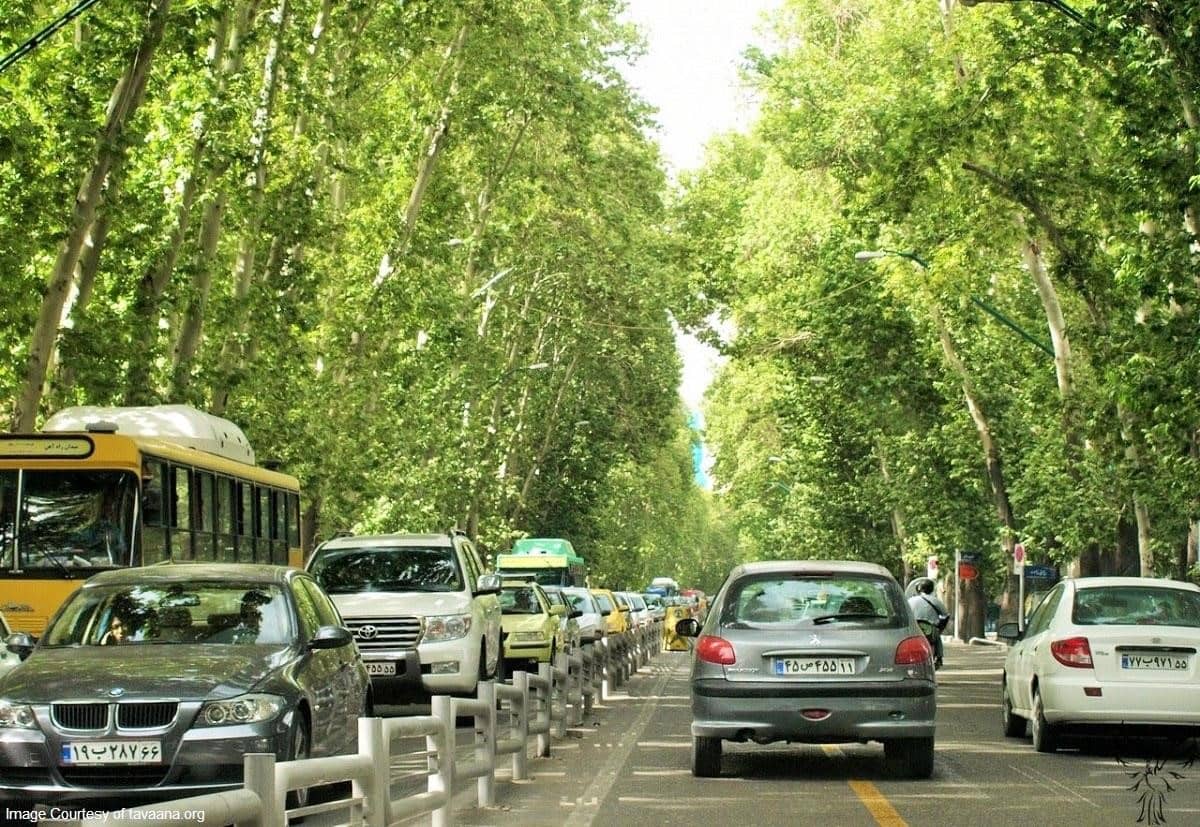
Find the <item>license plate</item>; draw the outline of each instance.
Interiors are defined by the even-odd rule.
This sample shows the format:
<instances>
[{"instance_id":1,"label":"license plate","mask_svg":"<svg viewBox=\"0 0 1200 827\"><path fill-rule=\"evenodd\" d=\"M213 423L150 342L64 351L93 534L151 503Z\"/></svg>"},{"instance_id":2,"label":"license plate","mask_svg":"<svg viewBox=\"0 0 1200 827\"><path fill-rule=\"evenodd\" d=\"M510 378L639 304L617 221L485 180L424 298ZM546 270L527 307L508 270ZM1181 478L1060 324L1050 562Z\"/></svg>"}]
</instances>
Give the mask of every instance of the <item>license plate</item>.
<instances>
[{"instance_id":1,"label":"license plate","mask_svg":"<svg viewBox=\"0 0 1200 827\"><path fill-rule=\"evenodd\" d=\"M374 662L365 662L368 675L388 676L396 674L396 666L395 662L389 661L378 661Z\"/></svg>"},{"instance_id":2,"label":"license plate","mask_svg":"<svg viewBox=\"0 0 1200 827\"><path fill-rule=\"evenodd\" d=\"M1189 660L1188 656L1166 655L1141 655L1121 654L1121 669L1140 670L1186 671L1189 667Z\"/></svg>"},{"instance_id":3,"label":"license plate","mask_svg":"<svg viewBox=\"0 0 1200 827\"><path fill-rule=\"evenodd\" d=\"M96 742L70 742L62 744L60 753L61 763L65 765L134 764L152 764L163 763L161 743L157 741L98 741Z\"/></svg>"},{"instance_id":4,"label":"license plate","mask_svg":"<svg viewBox=\"0 0 1200 827\"><path fill-rule=\"evenodd\" d=\"M856 670L854 658L775 658L774 663L774 675L831 675L854 674Z\"/></svg>"}]
</instances>

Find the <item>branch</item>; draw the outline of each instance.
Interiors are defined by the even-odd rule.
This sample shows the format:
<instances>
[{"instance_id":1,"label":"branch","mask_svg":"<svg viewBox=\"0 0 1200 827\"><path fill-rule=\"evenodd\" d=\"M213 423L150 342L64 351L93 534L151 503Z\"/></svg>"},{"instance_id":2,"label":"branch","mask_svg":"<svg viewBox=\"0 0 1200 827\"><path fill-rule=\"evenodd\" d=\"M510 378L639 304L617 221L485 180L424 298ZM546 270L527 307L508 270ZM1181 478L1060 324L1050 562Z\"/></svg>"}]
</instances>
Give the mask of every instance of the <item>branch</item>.
<instances>
[{"instance_id":1,"label":"branch","mask_svg":"<svg viewBox=\"0 0 1200 827\"><path fill-rule=\"evenodd\" d=\"M1078 257L1068 244L1062 231L1050 216L1048 212L1038 199L1016 183L1005 179L992 171L970 162L964 162L961 167L978 175L987 181L1004 196L1026 208L1034 217L1039 225L1045 230L1052 245L1068 263L1075 261ZM1000 0L983 0L988 3Z\"/></svg>"}]
</instances>

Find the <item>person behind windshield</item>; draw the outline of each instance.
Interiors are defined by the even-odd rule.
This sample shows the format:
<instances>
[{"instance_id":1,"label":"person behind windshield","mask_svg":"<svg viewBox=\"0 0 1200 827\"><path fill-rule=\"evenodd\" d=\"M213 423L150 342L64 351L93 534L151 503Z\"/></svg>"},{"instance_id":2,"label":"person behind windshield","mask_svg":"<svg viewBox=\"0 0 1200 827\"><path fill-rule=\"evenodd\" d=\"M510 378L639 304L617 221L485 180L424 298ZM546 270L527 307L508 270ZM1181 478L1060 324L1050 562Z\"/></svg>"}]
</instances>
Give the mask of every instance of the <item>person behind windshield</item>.
<instances>
[{"instance_id":1,"label":"person behind windshield","mask_svg":"<svg viewBox=\"0 0 1200 827\"><path fill-rule=\"evenodd\" d=\"M124 621L118 616L114 615L110 620L109 627L100 640L100 645L108 645L125 643L128 639L128 630Z\"/></svg>"},{"instance_id":2,"label":"person behind windshield","mask_svg":"<svg viewBox=\"0 0 1200 827\"><path fill-rule=\"evenodd\" d=\"M68 541L75 551L85 557L92 564L117 564L124 554L124 543L119 523L109 515L98 497L88 509L85 522L69 535Z\"/></svg>"},{"instance_id":3,"label":"person behind windshield","mask_svg":"<svg viewBox=\"0 0 1200 827\"><path fill-rule=\"evenodd\" d=\"M916 591L908 600L909 605L917 621L927 622L934 631L930 638L934 648L935 662L935 668L942 668L944 651L941 636L941 618L949 615L945 605L937 596L933 594L934 586L933 581L924 577L917 585Z\"/></svg>"}]
</instances>

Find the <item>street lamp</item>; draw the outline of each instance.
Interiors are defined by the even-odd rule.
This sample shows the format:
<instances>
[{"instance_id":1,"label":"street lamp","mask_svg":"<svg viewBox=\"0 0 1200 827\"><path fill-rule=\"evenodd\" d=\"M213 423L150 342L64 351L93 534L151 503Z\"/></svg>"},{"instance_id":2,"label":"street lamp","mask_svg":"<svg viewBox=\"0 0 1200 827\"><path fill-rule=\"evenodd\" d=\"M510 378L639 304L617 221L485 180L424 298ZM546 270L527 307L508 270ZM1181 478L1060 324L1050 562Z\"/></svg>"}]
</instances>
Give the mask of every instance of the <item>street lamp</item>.
<instances>
[{"instance_id":1,"label":"street lamp","mask_svg":"<svg viewBox=\"0 0 1200 827\"><path fill-rule=\"evenodd\" d=\"M997 309L972 294L970 301L976 306L1016 333L1024 339L1052 357L1056 356L1052 347L1025 330L1013 320ZM853 257L858 261L868 261L891 256L902 258L912 261L926 271L930 269L930 265L916 254L910 251L901 251L886 249L857 251Z\"/></svg>"},{"instance_id":2,"label":"street lamp","mask_svg":"<svg viewBox=\"0 0 1200 827\"><path fill-rule=\"evenodd\" d=\"M1090 30L1095 31L1095 27L1078 11L1061 0L1029 0L1053 8L1077 23L1084 26ZM1008 4L1022 1L1020 0L961 0L962 5L969 8L983 3Z\"/></svg>"}]
</instances>

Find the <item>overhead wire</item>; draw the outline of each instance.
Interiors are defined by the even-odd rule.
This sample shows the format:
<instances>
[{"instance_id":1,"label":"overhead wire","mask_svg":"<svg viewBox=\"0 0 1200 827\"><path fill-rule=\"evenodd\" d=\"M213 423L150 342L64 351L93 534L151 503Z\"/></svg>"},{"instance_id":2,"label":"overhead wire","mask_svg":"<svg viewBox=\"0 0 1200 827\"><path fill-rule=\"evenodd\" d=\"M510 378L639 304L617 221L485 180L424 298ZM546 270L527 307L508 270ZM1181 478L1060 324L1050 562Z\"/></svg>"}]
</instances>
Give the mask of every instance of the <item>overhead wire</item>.
<instances>
[{"instance_id":1,"label":"overhead wire","mask_svg":"<svg viewBox=\"0 0 1200 827\"><path fill-rule=\"evenodd\" d=\"M77 4L23 43L13 51L0 60L0 73L33 51L58 31L100 0L81 0Z\"/></svg>"}]
</instances>

